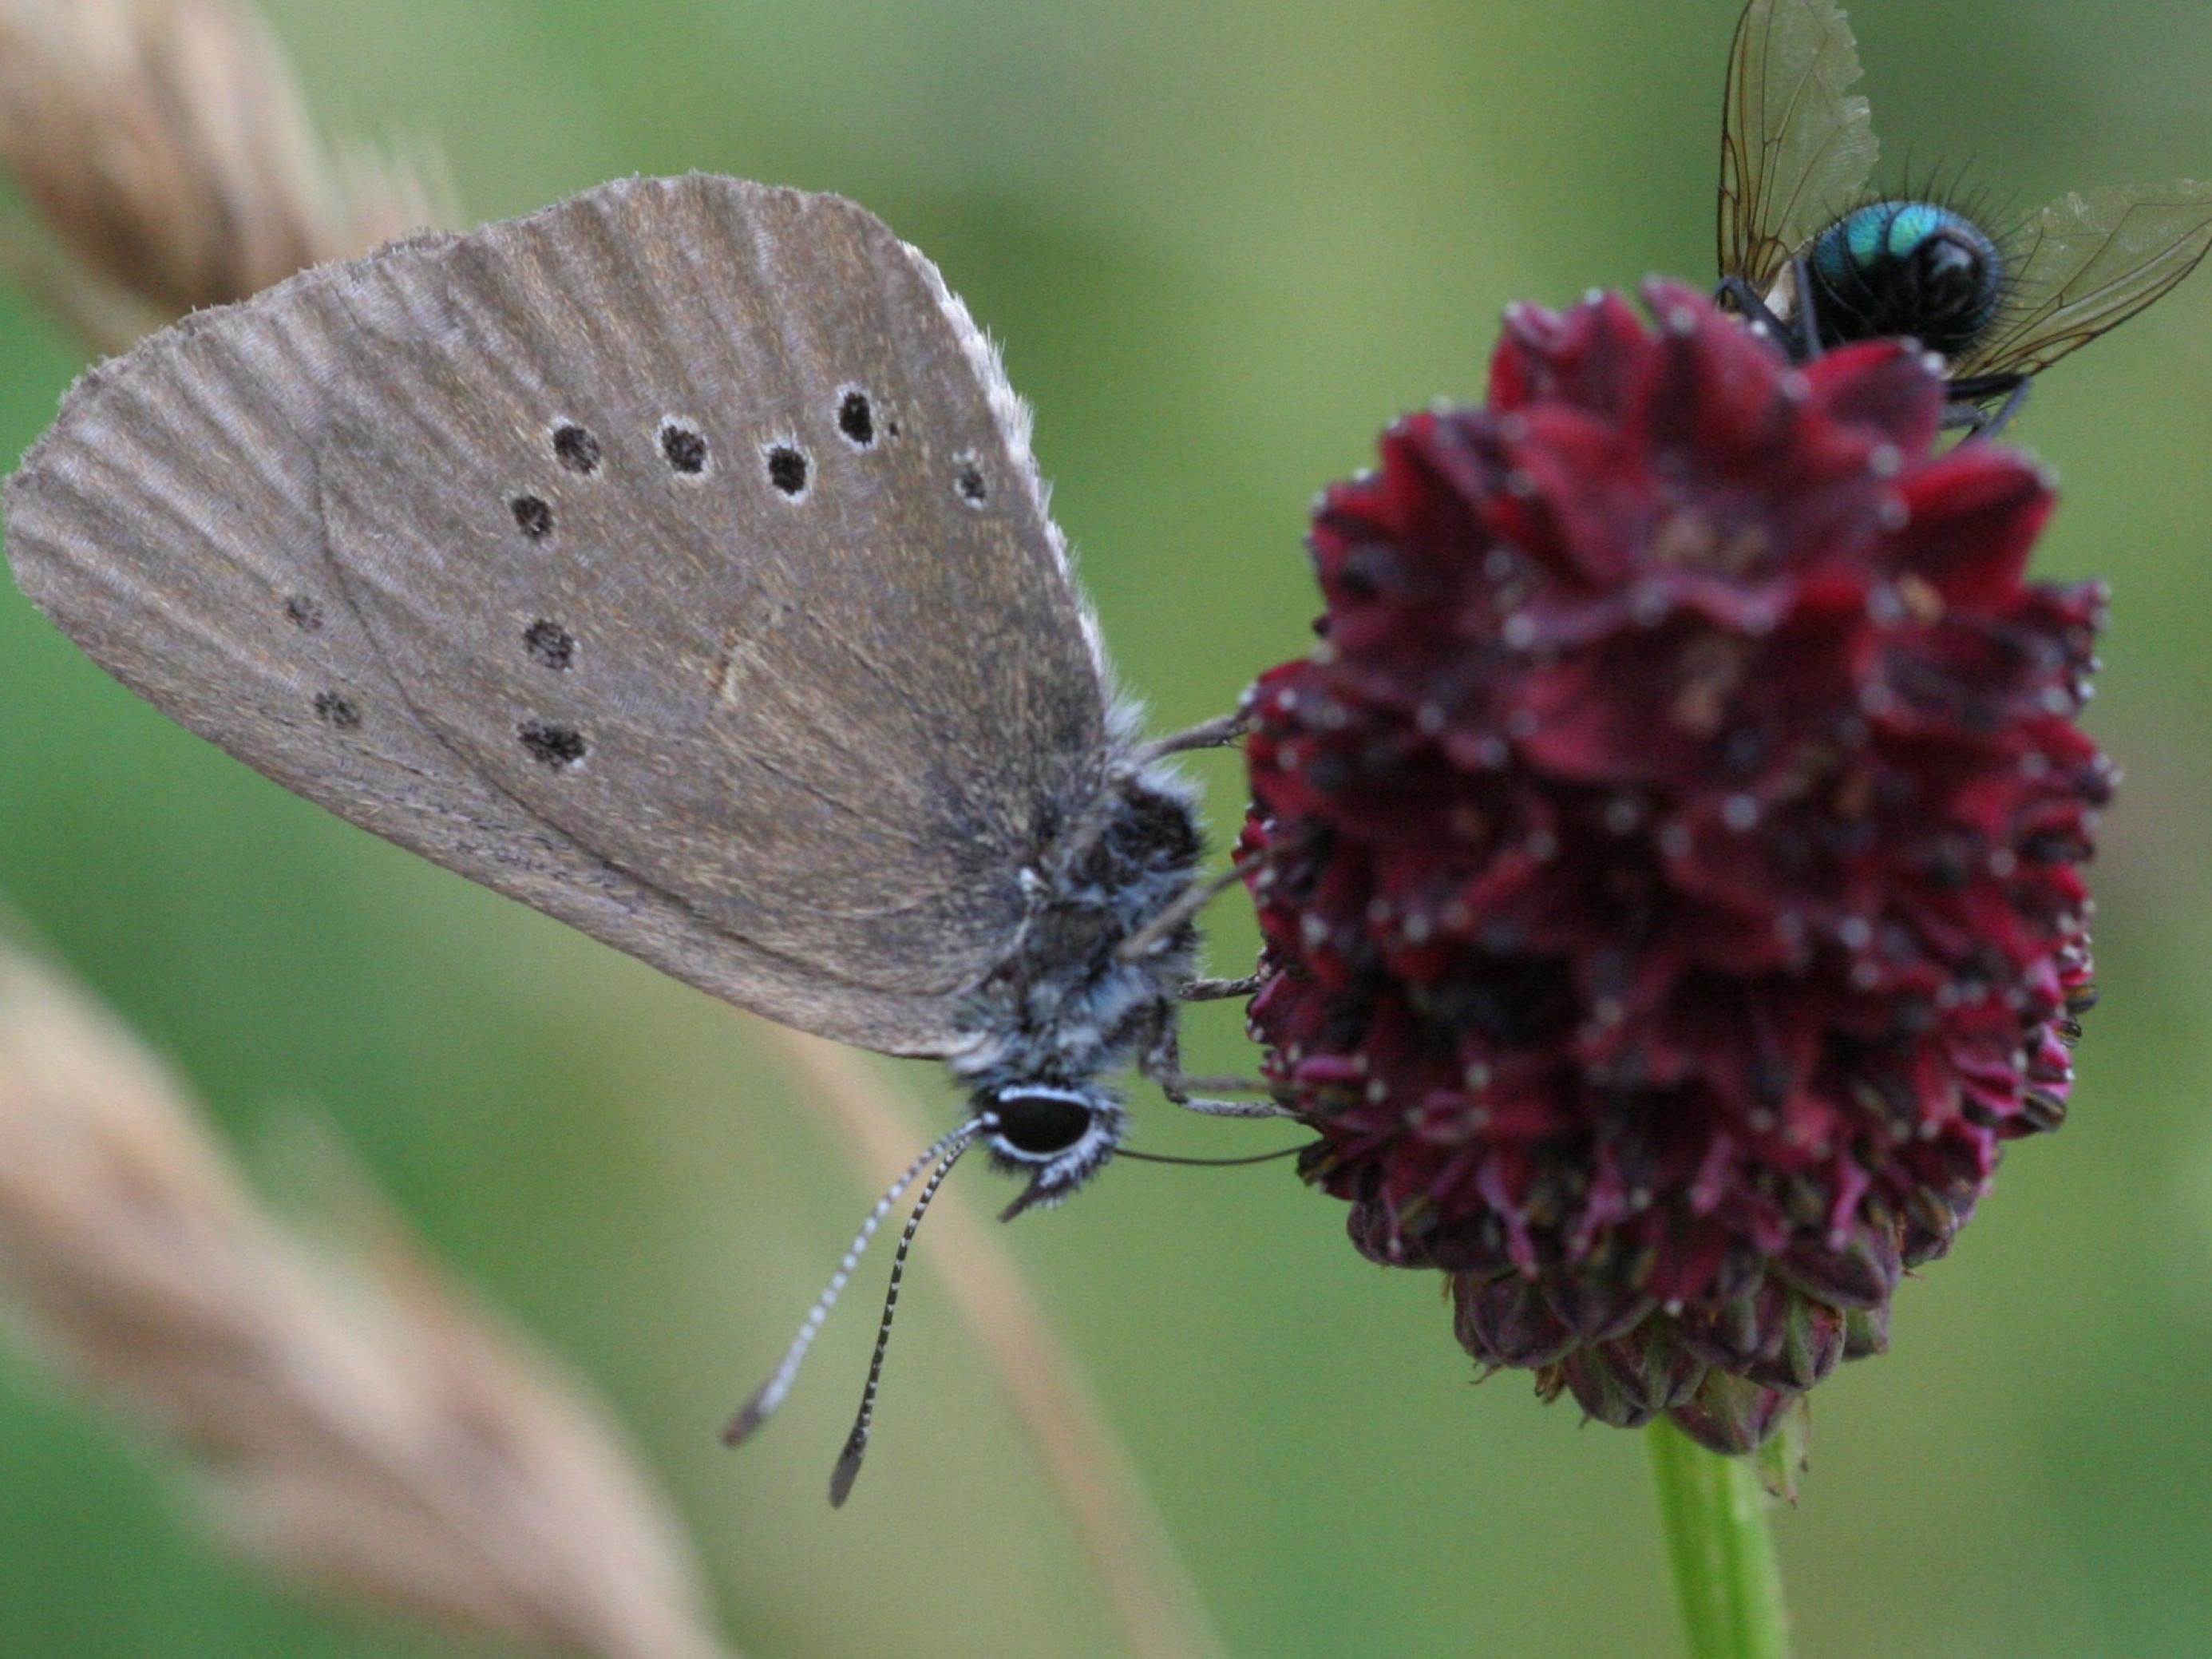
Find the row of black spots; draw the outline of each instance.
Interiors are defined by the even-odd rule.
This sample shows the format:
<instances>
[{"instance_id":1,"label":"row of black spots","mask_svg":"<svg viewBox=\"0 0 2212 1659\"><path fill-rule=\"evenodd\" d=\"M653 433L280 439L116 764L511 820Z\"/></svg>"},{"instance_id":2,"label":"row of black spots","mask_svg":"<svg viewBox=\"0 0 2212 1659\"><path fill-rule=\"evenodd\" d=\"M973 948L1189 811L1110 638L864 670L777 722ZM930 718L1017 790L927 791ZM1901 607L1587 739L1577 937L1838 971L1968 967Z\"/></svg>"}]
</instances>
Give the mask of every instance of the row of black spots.
<instances>
[{"instance_id":1,"label":"row of black spots","mask_svg":"<svg viewBox=\"0 0 2212 1659\"><path fill-rule=\"evenodd\" d=\"M558 723L529 720L516 726L517 739L531 758L551 770L563 771L580 764L586 752L586 743L577 727ZM565 672L574 664L578 640L569 630L550 619L538 618L524 629L521 636L526 653L538 665L556 672Z\"/></svg>"},{"instance_id":2,"label":"row of black spots","mask_svg":"<svg viewBox=\"0 0 2212 1659\"><path fill-rule=\"evenodd\" d=\"M878 430L875 412L866 392L856 387L842 388L836 418L839 432L855 450L866 451L873 447L878 441ZM953 483L957 494L966 505L979 508L988 501L988 486L980 458L971 452L964 452L955 457ZM781 451L770 451L771 479L787 495L798 495L804 488L803 456L796 487L776 477L776 457ZM885 419L881 425L881 435L895 438L900 434L896 422Z\"/></svg>"},{"instance_id":3,"label":"row of black spots","mask_svg":"<svg viewBox=\"0 0 2212 1659\"><path fill-rule=\"evenodd\" d=\"M878 421L872 401L865 389L848 386L841 390L835 418L839 433L853 448L866 452L884 438L899 435L896 421ZM658 428L659 447L669 467L680 477L701 477L709 471L710 452L706 436L694 424L670 416ZM559 421L552 427L550 442L557 462L568 471L585 477L596 473L603 462L603 446L590 429L573 421ZM811 469L808 456L794 443L779 441L763 451L769 483L787 498L796 501L806 494ZM529 540L544 540L554 529L553 507L541 495L522 493L508 503L519 531ZM988 489L979 460L965 453L956 459L955 488L963 501L979 507L988 500Z\"/></svg>"},{"instance_id":4,"label":"row of black spots","mask_svg":"<svg viewBox=\"0 0 2212 1659\"><path fill-rule=\"evenodd\" d=\"M805 452L790 442L776 442L763 448L769 483L780 492L794 502L803 498L807 492L810 472L810 462ZM979 508L987 504L990 494L981 460L971 452L963 452L955 458L953 484L958 497L969 507ZM870 447L855 441L855 447Z\"/></svg>"},{"instance_id":5,"label":"row of black spots","mask_svg":"<svg viewBox=\"0 0 2212 1659\"><path fill-rule=\"evenodd\" d=\"M581 763L588 749L581 732L574 726L532 720L517 725L518 741L532 759L553 770L567 770ZM336 730L346 732L359 729L363 722L360 708L351 699L335 690L325 690L315 695L312 706L318 718Z\"/></svg>"},{"instance_id":6,"label":"row of black spots","mask_svg":"<svg viewBox=\"0 0 2212 1659\"><path fill-rule=\"evenodd\" d=\"M603 452L599 439L588 428L573 421L559 420L550 428L550 445L556 459L567 471L589 477L599 470ZM526 540L541 541L551 534L555 521L551 503L536 493L523 493L512 497L508 504L518 530Z\"/></svg>"}]
</instances>

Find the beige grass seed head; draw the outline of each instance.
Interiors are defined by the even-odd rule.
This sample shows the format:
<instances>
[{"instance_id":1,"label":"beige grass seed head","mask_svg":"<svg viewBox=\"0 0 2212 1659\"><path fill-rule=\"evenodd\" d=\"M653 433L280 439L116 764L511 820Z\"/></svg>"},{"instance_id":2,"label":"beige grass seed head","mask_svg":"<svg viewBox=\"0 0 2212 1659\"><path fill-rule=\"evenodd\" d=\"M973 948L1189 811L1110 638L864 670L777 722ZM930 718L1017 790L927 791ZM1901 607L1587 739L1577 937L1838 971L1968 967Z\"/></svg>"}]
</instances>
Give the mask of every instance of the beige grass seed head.
<instances>
[{"instance_id":1,"label":"beige grass seed head","mask_svg":"<svg viewBox=\"0 0 2212 1659\"><path fill-rule=\"evenodd\" d=\"M726 1651L709 1632L690 1559L678 1530L598 1411L556 1370L441 1278L385 1212L349 1254L313 1247L262 1209L204 1127L199 1111L122 1026L21 947L0 937L0 1316L70 1385L180 1453L225 1534L251 1554L307 1583L453 1629L618 1659L707 1659Z\"/></svg>"},{"instance_id":2,"label":"beige grass seed head","mask_svg":"<svg viewBox=\"0 0 2212 1659\"><path fill-rule=\"evenodd\" d=\"M352 149L334 157L316 137L288 61L258 16L225 0L0 0L0 161L52 236L52 244L11 249L18 270L101 349L118 349L145 328L200 307L240 300L311 264L356 256L394 238L455 217L435 163ZM89 295L55 285L95 283Z\"/></svg>"}]
</instances>

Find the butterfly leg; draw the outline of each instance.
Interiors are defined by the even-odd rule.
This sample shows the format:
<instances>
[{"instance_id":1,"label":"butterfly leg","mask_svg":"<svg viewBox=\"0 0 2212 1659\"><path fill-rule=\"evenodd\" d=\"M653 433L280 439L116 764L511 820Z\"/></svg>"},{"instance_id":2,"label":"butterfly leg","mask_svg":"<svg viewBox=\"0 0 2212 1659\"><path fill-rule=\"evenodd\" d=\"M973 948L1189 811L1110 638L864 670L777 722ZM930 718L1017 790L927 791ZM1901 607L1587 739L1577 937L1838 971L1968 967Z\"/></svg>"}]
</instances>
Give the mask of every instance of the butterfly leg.
<instances>
[{"instance_id":1,"label":"butterfly leg","mask_svg":"<svg viewBox=\"0 0 2212 1659\"><path fill-rule=\"evenodd\" d=\"M1178 1074L1169 1079L1186 1092L1201 1091L1210 1094L1273 1094L1275 1085L1266 1079L1231 1076L1203 1077Z\"/></svg>"},{"instance_id":2,"label":"butterfly leg","mask_svg":"<svg viewBox=\"0 0 2212 1659\"><path fill-rule=\"evenodd\" d=\"M1233 864L1217 874L1193 883L1184 892L1121 942L1117 948L1118 960L1137 961L1181 933L1213 898L1242 881L1256 859L1256 854L1251 859Z\"/></svg>"},{"instance_id":3,"label":"butterfly leg","mask_svg":"<svg viewBox=\"0 0 2212 1659\"><path fill-rule=\"evenodd\" d=\"M1231 746L1243 737L1248 724L1247 712L1241 708L1228 715L1221 716L1155 741L1144 750L1147 760L1192 750Z\"/></svg>"},{"instance_id":4,"label":"butterfly leg","mask_svg":"<svg viewBox=\"0 0 2212 1659\"><path fill-rule=\"evenodd\" d=\"M1295 1118L1297 1114L1272 1100L1239 1102L1191 1095L1176 1082L1162 1077L1154 1079L1170 1102L1182 1109L1201 1115L1245 1119L1272 1119Z\"/></svg>"},{"instance_id":5,"label":"butterfly leg","mask_svg":"<svg viewBox=\"0 0 2212 1659\"><path fill-rule=\"evenodd\" d=\"M1176 995L1182 1001L1205 1001L1250 996L1257 991L1264 980L1264 975L1257 973L1238 978L1194 977L1176 988Z\"/></svg>"},{"instance_id":6,"label":"butterfly leg","mask_svg":"<svg viewBox=\"0 0 2212 1659\"><path fill-rule=\"evenodd\" d=\"M1193 1096L1188 1085L1266 1091L1273 1085L1241 1079L1188 1079L1181 1073L1178 1037L1170 1012L1164 1010L1151 1042L1139 1061L1139 1072L1158 1086L1171 1103L1201 1115L1243 1118L1291 1118L1297 1115L1272 1100L1239 1102Z\"/></svg>"}]
</instances>

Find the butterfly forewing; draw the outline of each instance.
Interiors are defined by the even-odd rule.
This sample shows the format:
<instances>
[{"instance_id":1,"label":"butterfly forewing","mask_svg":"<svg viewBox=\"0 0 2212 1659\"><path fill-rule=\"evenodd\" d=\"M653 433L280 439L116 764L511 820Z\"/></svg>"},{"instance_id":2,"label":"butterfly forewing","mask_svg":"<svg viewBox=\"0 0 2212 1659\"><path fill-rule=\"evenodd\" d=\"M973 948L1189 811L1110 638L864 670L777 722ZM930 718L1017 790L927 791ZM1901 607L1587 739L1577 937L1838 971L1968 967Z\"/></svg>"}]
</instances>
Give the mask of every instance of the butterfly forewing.
<instances>
[{"instance_id":1,"label":"butterfly forewing","mask_svg":"<svg viewBox=\"0 0 2212 1659\"><path fill-rule=\"evenodd\" d=\"M486 234L393 279L437 284L456 325L415 352L376 352L349 377L322 457L332 558L422 719L504 793L729 933L872 988L949 995L1006 955L1024 909L1020 875L1062 811L1097 793L1105 701L1068 580L978 379L914 259L878 222L842 201L695 179L617 187Z\"/></svg>"},{"instance_id":2,"label":"butterfly forewing","mask_svg":"<svg viewBox=\"0 0 2212 1659\"><path fill-rule=\"evenodd\" d=\"M2016 270L2008 279L2008 297L1996 327L1953 368L1961 377L2036 373L2144 308L2181 281L2212 250L2212 185L2185 180L2158 188L2106 189L2067 197L2041 210L2008 243L2006 251Z\"/></svg>"},{"instance_id":3,"label":"butterfly forewing","mask_svg":"<svg viewBox=\"0 0 2212 1659\"><path fill-rule=\"evenodd\" d=\"M1731 50L1724 101L1718 225L1718 256L1722 275L1741 276L1761 295L1768 292L1786 264L1835 214L1854 204L1874 167L1878 151L1866 97L1846 94L1861 72L1854 40L1840 9L1829 0L1753 0L1740 18Z\"/></svg>"},{"instance_id":4,"label":"butterfly forewing","mask_svg":"<svg viewBox=\"0 0 2212 1659\"><path fill-rule=\"evenodd\" d=\"M1030 468L1018 409L972 329L918 257L849 204L722 180L625 181L510 227L395 248L173 329L84 382L9 490L9 550L22 585L104 665L198 732L341 814L729 999L799 1026L896 1053L940 1053L955 1040L957 992L1007 949L1019 924L1020 867L1057 806L1094 795L1103 744L1102 672ZM774 304L778 292L807 295L804 326Z\"/></svg>"}]
</instances>

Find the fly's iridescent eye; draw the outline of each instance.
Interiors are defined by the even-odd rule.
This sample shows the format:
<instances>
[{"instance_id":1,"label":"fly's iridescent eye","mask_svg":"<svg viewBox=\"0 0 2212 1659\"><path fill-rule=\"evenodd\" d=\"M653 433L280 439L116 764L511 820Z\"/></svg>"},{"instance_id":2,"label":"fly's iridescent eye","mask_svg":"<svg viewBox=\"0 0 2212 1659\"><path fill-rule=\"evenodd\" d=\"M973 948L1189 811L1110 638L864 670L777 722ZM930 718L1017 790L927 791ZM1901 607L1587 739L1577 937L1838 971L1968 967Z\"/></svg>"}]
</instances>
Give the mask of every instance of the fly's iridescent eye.
<instances>
[{"instance_id":1,"label":"fly's iridescent eye","mask_svg":"<svg viewBox=\"0 0 2212 1659\"><path fill-rule=\"evenodd\" d=\"M993 1108L999 1119L999 1136L1011 1147L1023 1152L1048 1157L1066 1151L1079 1142L1091 1127L1091 1111L1080 1102L1046 1094L1016 1094L1000 1098Z\"/></svg>"}]
</instances>

